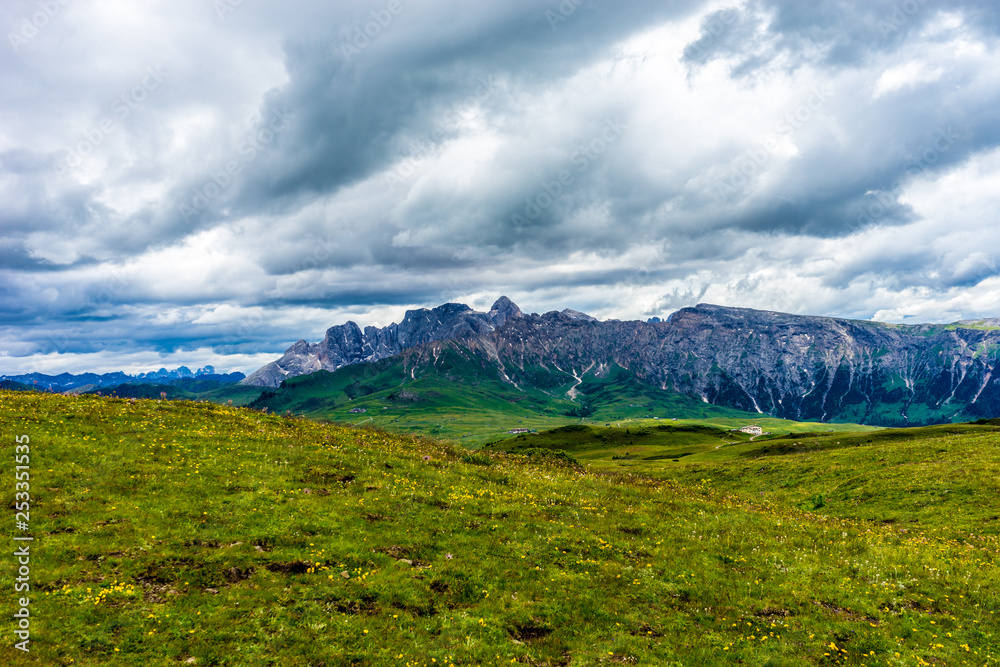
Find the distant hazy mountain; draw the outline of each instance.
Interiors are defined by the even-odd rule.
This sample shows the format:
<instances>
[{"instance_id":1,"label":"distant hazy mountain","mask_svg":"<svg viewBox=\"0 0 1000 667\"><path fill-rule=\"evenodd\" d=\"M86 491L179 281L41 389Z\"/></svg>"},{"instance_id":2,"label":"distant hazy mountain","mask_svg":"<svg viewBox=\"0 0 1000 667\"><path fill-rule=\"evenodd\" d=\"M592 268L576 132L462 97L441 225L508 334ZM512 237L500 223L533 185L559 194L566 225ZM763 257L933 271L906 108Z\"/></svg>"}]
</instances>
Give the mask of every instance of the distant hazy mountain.
<instances>
[{"instance_id":1,"label":"distant hazy mountain","mask_svg":"<svg viewBox=\"0 0 1000 667\"><path fill-rule=\"evenodd\" d=\"M162 368L157 371L142 373L134 376L121 372L98 374L93 373L49 375L34 373L18 375L0 375L0 382L6 381L25 385L30 389L58 392L77 390L89 390L132 383L171 384L176 381L192 379L213 380L222 383L236 383L246 378L243 373L218 374L213 366L206 366L192 372L189 368L182 366L173 370Z\"/></svg>"},{"instance_id":2,"label":"distant hazy mountain","mask_svg":"<svg viewBox=\"0 0 1000 667\"><path fill-rule=\"evenodd\" d=\"M297 342L280 358L243 380L245 384L274 387L289 377L384 359L411 348L426 347L432 354L440 341L453 341L497 367L504 380L516 386L561 386L565 380L597 375L619 366L647 385L680 393L716 405L800 420L844 421L888 425L922 424L1000 416L1000 373L995 372L1000 351L1000 319L966 321L945 325L897 325L705 305L678 310L664 322L600 321L574 310L527 315L504 296L485 314L458 303L408 312L402 323L362 330L353 323L332 327L320 343Z\"/></svg>"}]
</instances>

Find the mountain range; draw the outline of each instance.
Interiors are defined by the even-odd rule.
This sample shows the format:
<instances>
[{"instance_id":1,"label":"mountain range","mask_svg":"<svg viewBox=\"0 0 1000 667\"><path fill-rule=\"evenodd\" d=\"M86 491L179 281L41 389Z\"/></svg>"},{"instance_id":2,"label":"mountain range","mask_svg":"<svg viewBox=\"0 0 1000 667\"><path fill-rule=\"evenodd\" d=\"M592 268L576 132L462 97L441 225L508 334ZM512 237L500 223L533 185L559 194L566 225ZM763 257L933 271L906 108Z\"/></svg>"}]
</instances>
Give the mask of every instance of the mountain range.
<instances>
[{"instance_id":1,"label":"mountain range","mask_svg":"<svg viewBox=\"0 0 1000 667\"><path fill-rule=\"evenodd\" d=\"M702 304L677 311L664 321L602 321L571 309L526 315L508 297L502 297L485 313L452 302L432 309L408 310L402 321L382 328L357 326L353 321L330 328L320 343L296 342L279 358L241 381L246 387L279 388L289 379L321 371L334 372L333 384L343 389L350 386L340 369L384 362L374 371L352 371L357 391L365 392L362 376L396 377L400 386L433 372L442 355L492 377L514 392L541 393L563 401L586 401L580 390L608 378L672 396L679 395L703 404L796 420L850 422L888 426L919 425L1000 416L1000 374L995 372L1000 351L1000 319L969 320L947 324L905 325L802 315ZM387 375L386 362L399 367Z\"/></svg>"},{"instance_id":2,"label":"mountain range","mask_svg":"<svg viewBox=\"0 0 1000 667\"><path fill-rule=\"evenodd\" d=\"M244 373L217 373L213 366L209 365L193 371L183 365L173 370L161 369L154 371L130 375L120 371L101 374L92 373L48 375L40 373L32 373L16 375L0 375L0 383L8 388L35 389L54 392L85 391L128 384L161 384L170 385L180 381L197 380L222 384L237 383L245 378Z\"/></svg>"}]
</instances>

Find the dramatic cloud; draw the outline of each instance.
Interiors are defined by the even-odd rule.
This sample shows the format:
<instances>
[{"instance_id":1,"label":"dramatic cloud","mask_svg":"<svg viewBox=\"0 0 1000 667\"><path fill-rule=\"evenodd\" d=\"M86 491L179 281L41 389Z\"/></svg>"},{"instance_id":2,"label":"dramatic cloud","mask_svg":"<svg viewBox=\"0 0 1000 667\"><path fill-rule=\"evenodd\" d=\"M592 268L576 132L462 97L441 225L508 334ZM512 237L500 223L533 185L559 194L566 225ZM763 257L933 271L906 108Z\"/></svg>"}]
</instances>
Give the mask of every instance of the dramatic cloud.
<instances>
[{"instance_id":1,"label":"dramatic cloud","mask_svg":"<svg viewBox=\"0 0 1000 667\"><path fill-rule=\"evenodd\" d=\"M1000 233L994 223L1000 204L1000 69L1000 6L986 1L877 0L809 3L775 0L604 3L594 0L488 2L393 0L279 3L138 1L90 5L54 0L5 2L0 10L6 37L0 57L0 372L132 369L188 364L249 371L299 338L317 339L335 323L387 324L409 308L460 300L483 310L504 293L530 312L571 307L600 317L647 318L700 302L902 322L1000 316Z\"/></svg>"}]
</instances>

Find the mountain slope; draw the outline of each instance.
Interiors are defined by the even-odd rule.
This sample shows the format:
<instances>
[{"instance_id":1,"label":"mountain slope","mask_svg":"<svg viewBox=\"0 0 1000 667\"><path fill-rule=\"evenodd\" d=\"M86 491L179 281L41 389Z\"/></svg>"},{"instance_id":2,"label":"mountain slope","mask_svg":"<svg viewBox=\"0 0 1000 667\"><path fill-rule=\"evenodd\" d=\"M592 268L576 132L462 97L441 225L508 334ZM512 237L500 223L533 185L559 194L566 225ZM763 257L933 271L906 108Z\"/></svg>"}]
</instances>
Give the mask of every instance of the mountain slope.
<instances>
[{"instance_id":1,"label":"mountain slope","mask_svg":"<svg viewBox=\"0 0 1000 667\"><path fill-rule=\"evenodd\" d=\"M570 377L578 383L587 372L599 377L615 367L626 370L635 381L666 391L677 392L713 405L798 420L855 422L898 427L1000 416L1000 373L995 372L1000 350L1000 320L982 320L944 325L895 325L704 305L675 312L666 322L601 321L571 310L526 316L505 297L486 314L452 303L433 310L409 311L403 323L381 329L367 328L363 334L353 323L331 328L321 344L298 342L279 360L254 373L245 383L276 387L284 379L321 369L336 370L346 365L378 360L438 340L454 340L474 354L493 363L503 381L523 389L528 386L546 390Z\"/></svg>"},{"instance_id":2,"label":"mountain slope","mask_svg":"<svg viewBox=\"0 0 1000 667\"><path fill-rule=\"evenodd\" d=\"M772 415L795 419L835 420L898 426L970 419L1000 415L1000 375L994 374L1000 347L1000 321L908 326L802 316L703 305L680 311L671 318L664 341L670 351L647 369L651 378L700 395L712 402L757 409ZM681 367L690 379L681 376Z\"/></svg>"},{"instance_id":3,"label":"mountain slope","mask_svg":"<svg viewBox=\"0 0 1000 667\"><path fill-rule=\"evenodd\" d=\"M517 319L483 343L501 357L519 364L548 359L566 364L617 363L647 383L701 398L710 403L796 420L841 421L897 426L969 420L1000 415L1000 373L994 373L1000 351L1000 320L944 325L907 326L792 315L763 311L702 305L680 310L664 323L571 321L556 313Z\"/></svg>"},{"instance_id":4,"label":"mountain slope","mask_svg":"<svg viewBox=\"0 0 1000 667\"><path fill-rule=\"evenodd\" d=\"M594 421L648 416L731 417L751 420L754 415L712 405L675 392L655 388L637 381L632 374L617 366L606 366L576 375L540 365L517 366L499 363L496 359L466 346L470 339L458 341L438 341L411 348L381 361L344 366L332 372L322 371L285 380L279 388L266 391L249 406L314 418L366 423L422 435L451 438L473 445L490 441L513 429L548 428L587 417Z\"/></svg>"}]
</instances>

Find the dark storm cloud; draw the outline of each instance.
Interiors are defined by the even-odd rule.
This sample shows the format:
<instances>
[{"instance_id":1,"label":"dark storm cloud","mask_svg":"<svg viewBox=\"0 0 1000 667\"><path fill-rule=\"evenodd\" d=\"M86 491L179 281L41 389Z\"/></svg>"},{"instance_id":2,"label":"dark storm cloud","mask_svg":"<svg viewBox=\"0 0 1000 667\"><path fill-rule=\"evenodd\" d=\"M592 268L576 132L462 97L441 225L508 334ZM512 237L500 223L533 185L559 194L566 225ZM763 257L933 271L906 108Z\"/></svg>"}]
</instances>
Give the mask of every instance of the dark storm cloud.
<instances>
[{"instance_id":1,"label":"dark storm cloud","mask_svg":"<svg viewBox=\"0 0 1000 667\"><path fill-rule=\"evenodd\" d=\"M542 94L547 86L606 56L617 41L636 30L688 11L695 2L636 2L623 5L567 0L546 6L524 1L492 6L479 13L460 10L458 3L442 2L427 6L403 4L403 10L369 40L357 40L357 30L373 23L368 7L341 18L356 29L342 29L304 43L291 36L285 48L289 83L269 97L265 114L284 111L294 115L295 123L277 154L246 185L246 206L255 206L302 192L325 192L349 185L409 153L416 142L455 136L453 120L472 97L482 99L491 122L502 126L509 101L497 88L502 80L535 94ZM369 3L375 12L385 11L379 3ZM463 20L451 20L457 11Z\"/></svg>"},{"instance_id":2,"label":"dark storm cloud","mask_svg":"<svg viewBox=\"0 0 1000 667\"><path fill-rule=\"evenodd\" d=\"M995 68L1000 9L992 2L754 0L722 7L698 1L611 3L588 0L489 2L383 0L297 3L293 6L229 3L224 10L151 1L145 4L110 3L90 13L70 4L34 37L1 53L0 141L0 353L17 358L36 353L93 354L130 348L183 356L196 349L243 355L275 350L348 317L385 323L408 306L475 298L484 306L506 291L529 310L576 308L622 317L646 316L706 299L777 309L898 318L911 313L988 315L998 270L992 218L1000 94ZM34 3L7 3L0 20L15 36Z\"/></svg>"},{"instance_id":3,"label":"dark storm cloud","mask_svg":"<svg viewBox=\"0 0 1000 667\"><path fill-rule=\"evenodd\" d=\"M782 56L790 56L786 67L794 68L809 64L837 68L863 65L879 54L901 48L909 36L920 31L941 11L962 11L968 18L970 27L994 38L1000 27L1000 7L988 0L974 0L944 4L933 0L858 0L842 2L805 3L794 0L754 0L742 6L735 6L707 14L703 20L700 38L685 49L684 60L693 65L703 65L716 58L734 58L733 73L738 76L748 76Z\"/></svg>"}]
</instances>

